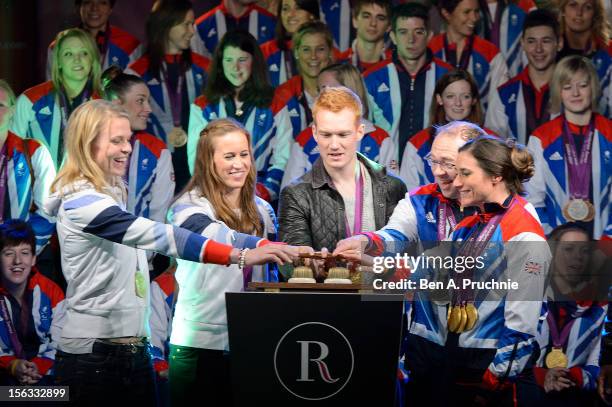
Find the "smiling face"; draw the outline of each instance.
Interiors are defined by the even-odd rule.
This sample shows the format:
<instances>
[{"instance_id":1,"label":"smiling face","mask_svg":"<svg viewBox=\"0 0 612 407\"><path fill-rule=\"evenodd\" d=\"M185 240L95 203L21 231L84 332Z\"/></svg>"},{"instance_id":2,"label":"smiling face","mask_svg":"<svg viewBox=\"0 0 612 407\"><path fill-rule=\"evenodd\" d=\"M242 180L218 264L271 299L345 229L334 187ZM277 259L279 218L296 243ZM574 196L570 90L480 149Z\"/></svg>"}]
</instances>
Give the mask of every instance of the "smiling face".
<instances>
[{"instance_id":1,"label":"smiling face","mask_svg":"<svg viewBox=\"0 0 612 407\"><path fill-rule=\"evenodd\" d=\"M451 199L456 199L458 195L456 188L452 185L457 174L455 166L459 148L464 142L452 134L442 133L435 136L430 154L432 162L431 168L435 181L438 185L444 197Z\"/></svg>"},{"instance_id":2,"label":"smiling face","mask_svg":"<svg viewBox=\"0 0 612 407\"><path fill-rule=\"evenodd\" d=\"M360 120L356 120L355 113L347 107L336 113L329 110L321 109L314 118L314 123L312 127L314 138L319 148L320 156L323 161L325 167L340 170L354 162L359 143L364 134L364 127Z\"/></svg>"},{"instance_id":3,"label":"smiling face","mask_svg":"<svg viewBox=\"0 0 612 407\"><path fill-rule=\"evenodd\" d=\"M436 95L437 103L444 108L446 119L448 121L462 120L469 116L473 107L476 102L471 92L470 84L465 80L458 80L448 85L444 90L441 95Z\"/></svg>"},{"instance_id":4,"label":"smiling face","mask_svg":"<svg viewBox=\"0 0 612 407\"><path fill-rule=\"evenodd\" d=\"M319 72L331 62L331 50L325 39L325 35L320 33L313 33L311 34L305 34L298 48L295 53L301 75L313 79L317 78Z\"/></svg>"},{"instance_id":5,"label":"smiling face","mask_svg":"<svg viewBox=\"0 0 612 407\"><path fill-rule=\"evenodd\" d=\"M442 9L442 16L446 19L448 26L448 30L453 32L457 35L465 37L471 36L474 32L479 20L480 20L479 5L478 0L462 0L453 11L451 14L446 10Z\"/></svg>"},{"instance_id":6,"label":"smiling face","mask_svg":"<svg viewBox=\"0 0 612 407\"><path fill-rule=\"evenodd\" d=\"M395 30L391 32L390 36L393 42L396 46L399 57L406 61L414 61L419 59L425 54L430 36L423 19L416 17L409 17L407 18L398 18Z\"/></svg>"},{"instance_id":7,"label":"smiling face","mask_svg":"<svg viewBox=\"0 0 612 407\"><path fill-rule=\"evenodd\" d=\"M458 191L461 205L465 207L470 206L478 206L487 202L491 202L491 197L494 193L494 186L493 177L489 175L479 166L477 161L469 151L463 151L458 154L456 162L457 174L453 184Z\"/></svg>"},{"instance_id":8,"label":"smiling face","mask_svg":"<svg viewBox=\"0 0 612 407\"><path fill-rule=\"evenodd\" d=\"M195 18L193 10L188 10L182 22L172 27L169 32L166 47L166 54L176 54L188 49L189 49L191 39L195 34Z\"/></svg>"},{"instance_id":9,"label":"smiling face","mask_svg":"<svg viewBox=\"0 0 612 407\"><path fill-rule=\"evenodd\" d=\"M356 30L357 37L363 41L368 42L377 42L383 39L386 32L388 32L390 28L390 20L385 9L374 3L363 4L356 16L352 20L353 26Z\"/></svg>"},{"instance_id":10,"label":"smiling face","mask_svg":"<svg viewBox=\"0 0 612 407\"><path fill-rule=\"evenodd\" d=\"M149 101L150 93L148 87L143 83L137 83L130 87L129 90L122 95L122 102L121 104L128 113L132 131L139 131L147 129L147 121L152 110Z\"/></svg>"},{"instance_id":11,"label":"smiling face","mask_svg":"<svg viewBox=\"0 0 612 407\"><path fill-rule=\"evenodd\" d=\"M213 159L215 171L222 183L226 188L225 192L229 193L244 186L251 167L251 156L249 148L249 142L245 134L240 131L232 131L220 136L216 137L213 142L213 146L214 150Z\"/></svg>"},{"instance_id":12,"label":"smiling face","mask_svg":"<svg viewBox=\"0 0 612 407\"><path fill-rule=\"evenodd\" d=\"M570 0L562 11L564 21L567 29L572 32L577 33L583 33L592 29L593 20L595 12L595 8L593 4L593 0Z\"/></svg>"},{"instance_id":13,"label":"smiling face","mask_svg":"<svg viewBox=\"0 0 612 407\"><path fill-rule=\"evenodd\" d=\"M521 44L528 59L530 68L540 71L545 71L555 64L557 53L561 48L561 43L556 37L553 29L548 26L535 26L525 30L524 34L521 39Z\"/></svg>"},{"instance_id":14,"label":"smiling face","mask_svg":"<svg viewBox=\"0 0 612 407\"><path fill-rule=\"evenodd\" d=\"M60 45L59 54L59 68L63 83L70 87L74 84L81 83L87 80L91 72L93 59L85 45L78 37L70 37L63 40Z\"/></svg>"},{"instance_id":15,"label":"smiling face","mask_svg":"<svg viewBox=\"0 0 612 407\"><path fill-rule=\"evenodd\" d=\"M314 20L314 16L309 12L300 8L297 4L295 0L283 0L282 3L280 19L287 33L287 34L291 35L296 32L301 25L309 21Z\"/></svg>"},{"instance_id":16,"label":"smiling face","mask_svg":"<svg viewBox=\"0 0 612 407\"><path fill-rule=\"evenodd\" d=\"M110 0L82 0L79 10L79 14L84 27L88 30L103 30L105 27L112 12L112 8Z\"/></svg>"},{"instance_id":17,"label":"smiling face","mask_svg":"<svg viewBox=\"0 0 612 407\"><path fill-rule=\"evenodd\" d=\"M591 110L592 92L590 81L588 74L582 71L577 71L568 83L562 84L561 91L561 99L565 110L575 114L584 114Z\"/></svg>"},{"instance_id":18,"label":"smiling face","mask_svg":"<svg viewBox=\"0 0 612 407\"><path fill-rule=\"evenodd\" d=\"M231 46L227 46L223 51L222 63L223 65L223 72L227 80L238 90L242 89L250 77L252 72L252 66L253 58L251 54L237 47Z\"/></svg>"},{"instance_id":19,"label":"smiling face","mask_svg":"<svg viewBox=\"0 0 612 407\"><path fill-rule=\"evenodd\" d=\"M130 142L132 134L129 120L125 118L112 117L95 139L92 146L92 155L95 162L103 172L106 179L110 181L113 177L125 175L129 161L129 157L132 150Z\"/></svg>"},{"instance_id":20,"label":"smiling face","mask_svg":"<svg viewBox=\"0 0 612 407\"><path fill-rule=\"evenodd\" d=\"M2 272L1 276L2 282L5 287L9 286L16 287L26 284L32 268L36 262L36 257L29 243L21 243L15 246L5 246L0 252Z\"/></svg>"}]
</instances>

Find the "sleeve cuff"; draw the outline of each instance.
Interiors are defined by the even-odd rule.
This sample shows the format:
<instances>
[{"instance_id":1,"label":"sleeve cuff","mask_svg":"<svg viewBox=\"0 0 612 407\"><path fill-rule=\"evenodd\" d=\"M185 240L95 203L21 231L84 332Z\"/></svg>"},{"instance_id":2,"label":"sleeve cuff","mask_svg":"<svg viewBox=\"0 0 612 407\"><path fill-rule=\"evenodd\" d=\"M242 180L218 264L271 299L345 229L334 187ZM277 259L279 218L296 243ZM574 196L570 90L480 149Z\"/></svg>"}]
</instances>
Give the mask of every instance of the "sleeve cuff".
<instances>
[{"instance_id":1,"label":"sleeve cuff","mask_svg":"<svg viewBox=\"0 0 612 407\"><path fill-rule=\"evenodd\" d=\"M210 239L206 242L202 259L202 263L210 263L224 265L228 265L230 262L230 255L233 248L232 246L226 245L215 241Z\"/></svg>"},{"instance_id":2,"label":"sleeve cuff","mask_svg":"<svg viewBox=\"0 0 612 407\"><path fill-rule=\"evenodd\" d=\"M46 375L49 370L53 365L54 361L50 359L39 357L35 357L30 361L36 364L39 374L44 375L42 376Z\"/></svg>"},{"instance_id":3,"label":"sleeve cuff","mask_svg":"<svg viewBox=\"0 0 612 407\"><path fill-rule=\"evenodd\" d=\"M539 367L534 367L533 369L534 375L536 382L539 386L543 388L544 386L545 378L548 371L548 369L547 368Z\"/></svg>"},{"instance_id":4,"label":"sleeve cuff","mask_svg":"<svg viewBox=\"0 0 612 407\"><path fill-rule=\"evenodd\" d=\"M574 381L576 384L578 388L583 388L584 384L583 379L583 375L582 370L579 366L574 366L569 369L569 373L570 379Z\"/></svg>"},{"instance_id":5,"label":"sleeve cuff","mask_svg":"<svg viewBox=\"0 0 612 407\"><path fill-rule=\"evenodd\" d=\"M504 390L511 387L511 383L508 381L501 382L497 376L492 373L488 368L482 378L482 383L484 388L491 391L499 391Z\"/></svg>"}]
</instances>

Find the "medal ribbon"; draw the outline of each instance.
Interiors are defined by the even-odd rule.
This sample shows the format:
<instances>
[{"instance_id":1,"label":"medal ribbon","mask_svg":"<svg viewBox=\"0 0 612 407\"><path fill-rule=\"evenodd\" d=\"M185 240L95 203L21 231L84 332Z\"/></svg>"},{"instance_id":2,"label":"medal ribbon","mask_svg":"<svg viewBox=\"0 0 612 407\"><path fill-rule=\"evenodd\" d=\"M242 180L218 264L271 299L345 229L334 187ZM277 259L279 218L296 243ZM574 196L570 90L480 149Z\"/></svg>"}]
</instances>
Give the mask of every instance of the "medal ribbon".
<instances>
[{"instance_id":1,"label":"medal ribbon","mask_svg":"<svg viewBox=\"0 0 612 407\"><path fill-rule=\"evenodd\" d=\"M457 62L457 48L451 49L448 43L448 39L446 33L443 38L444 38L444 43L445 55L448 63L453 66L464 70L468 70L469 61L471 56L474 37L473 35L465 38L465 46L462 52L461 57L459 62Z\"/></svg>"},{"instance_id":2,"label":"medal ribbon","mask_svg":"<svg viewBox=\"0 0 612 407\"><path fill-rule=\"evenodd\" d=\"M164 61L164 65L162 67L162 73L164 77L164 82L166 83L169 97L172 117L174 126L177 127L181 127L182 96L183 85L184 77L184 73L181 73L178 78L178 81L175 88L173 90L169 80L169 75Z\"/></svg>"},{"instance_id":3,"label":"medal ribbon","mask_svg":"<svg viewBox=\"0 0 612 407\"><path fill-rule=\"evenodd\" d=\"M591 154L594 129L594 120L592 116L588 132L582 146L580 157L578 157L576 145L574 138L569 129L568 124L564 116L563 123L563 137L565 150L567 158L570 198L588 199L591 181Z\"/></svg>"},{"instance_id":4,"label":"medal ribbon","mask_svg":"<svg viewBox=\"0 0 612 407\"><path fill-rule=\"evenodd\" d=\"M510 209L515 204L514 198L508 208L495 215L487 222L479 233L472 233L459 250L457 255L465 257L470 256L475 258L483 253L492 236L506 211ZM473 302L474 296L473 290L464 290L460 288L455 292L458 292L453 301L453 305L463 305L467 302ZM473 279L473 269L466 269L462 275L463 278ZM464 284L458 284L457 287L462 287ZM457 275L452 276L454 281Z\"/></svg>"},{"instance_id":5,"label":"medal ribbon","mask_svg":"<svg viewBox=\"0 0 612 407\"><path fill-rule=\"evenodd\" d=\"M576 319L571 319L563 328L560 334L553 314L550 310L547 315L547 320L550 330L550 334L553 341L553 347L563 349L568 339L570 331Z\"/></svg>"},{"instance_id":6,"label":"medal ribbon","mask_svg":"<svg viewBox=\"0 0 612 407\"><path fill-rule=\"evenodd\" d=\"M7 189L8 177L8 162L7 147L6 140L0 152L0 224L4 221L3 217L5 208L5 198Z\"/></svg>"},{"instance_id":7,"label":"medal ribbon","mask_svg":"<svg viewBox=\"0 0 612 407\"><path fill-rule=\"evenodd\" d=\"M13 345L14 353L15 357L19 359L24 359L23 348L19 340L13 323L10 317L6 303L5 297L2 295L0 295L0 310L2 313L2 317L6 322L6 324L12 345Z\"/></svg>"},{"instance_id":8,"label":"medal ribbon","mask_svg":"<svg viewBox=\"0 0 612 407\"><path fill-rule=\"evenodd\" d=\"M450 206L447 202L440 202L438 210L438 242L446 239L447 235L447 231L446 227L447 225L447 221L450 222L451 230L455 228L457 224L454 214Z\"/></svg>"},{"instance_id":9,"label":"medal ribbon","mask_svg":"<svg viewBox=\"0 0 612 407\"><path fill-rule=\"evenodd\" d=\"M352 236L361 232L362 226L363 202L363 195L364 183L361 165L357 161L356 176L355 202L354 225L351 233L349 221L345 214L345 221L347 236Z\"/></svg>"}]
</instances>

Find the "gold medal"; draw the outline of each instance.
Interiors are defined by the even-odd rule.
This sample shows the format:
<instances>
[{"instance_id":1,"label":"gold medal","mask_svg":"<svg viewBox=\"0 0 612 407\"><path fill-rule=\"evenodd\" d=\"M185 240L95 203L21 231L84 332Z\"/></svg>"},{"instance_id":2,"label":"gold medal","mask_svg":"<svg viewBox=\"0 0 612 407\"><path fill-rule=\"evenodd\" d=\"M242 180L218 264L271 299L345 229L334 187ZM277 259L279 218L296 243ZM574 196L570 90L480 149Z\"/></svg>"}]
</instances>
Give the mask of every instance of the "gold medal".
<instances>
[{"instance_id":1,"label":"gold medal","mask_svg":"<svg viewBox=\"0 0 612 407\"><path fill-rule=\"evenodd\" d=\"M464 331L467 321L467 315L466 311L465 306L461 306L460 309L460 320L459 325L456 332L459 333L465 332Z\"/></svg>"},{"instance_id":2,"label":"gold medal","mask_svg":"<svg viewBox=\"0 0 612 407\"><path fill-rule=\"evenodd\" d=\"M563 208L562 212L565 218L569 221L578 221L589 222L593 220L595 213L595 209L591 202L587 200L581 199L570 199Z\"/></svg>"},{"instance_id":3,"label":"gold medal","mask_svg":"<svg viewBox=\"0 0 612 407\"><path fill-rule=\"evenodd\" d=\"M547 368L567 368L568 364L568 359L561 348L553 348L548 354L545 359L545 363Z\"/></svg>"},{"instance_id":4,"label":"gold medal","mask_svg":"<svg viewBox=\"0 0 612 407\"><path fill-rule=\"evenodd\" d=\"M456 305L450 309L450 310L448 318L448 330L451 332L456 332L459 325L461 321L461 315L460 306Z\"/></svg>"},{"instance_id":5,"label":"gold medal","mask_svg":"<svg viewBox=\"0 0 612 407\"><path fill-rule=\"evenodd\" d=\"M467 317L467 322L465 327L465 331L469 331L469 330L473 329L478 319L478 311L474 305L473 303L468 303L465 308L466 313Z\"/></svg>"},{"instance_id":6,"label":"gold medal","mask_svg":"<svg viewBox=\"0 0 612 407\"><path fill-rule=\"evenodd\" d=\"M187 135L185 131L180 127L174 127L168 135L168 143L174 147L177 148L181 147L187 144Z\"/></svg>"}]
</instances>

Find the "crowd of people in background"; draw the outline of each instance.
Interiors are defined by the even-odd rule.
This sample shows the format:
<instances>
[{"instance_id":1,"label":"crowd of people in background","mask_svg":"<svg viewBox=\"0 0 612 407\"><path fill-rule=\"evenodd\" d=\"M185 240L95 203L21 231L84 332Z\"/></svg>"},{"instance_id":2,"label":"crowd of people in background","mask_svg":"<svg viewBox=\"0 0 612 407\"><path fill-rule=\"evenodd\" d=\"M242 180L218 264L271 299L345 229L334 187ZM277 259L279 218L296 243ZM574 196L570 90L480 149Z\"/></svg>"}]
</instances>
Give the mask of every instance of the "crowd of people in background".
<instances>
[{"instance_id":1,"label":"crowd of people in background","mask_svg":"<svg viewBox=\"0 0 612 407\"><path fill-rule=\"evenodd\" d=\"M225 293L245 290L250 281L279 282L289 278L277 268L315 250L352 259L367 269L371 257L414 248L430 250L443 241L464 242L454 255L489 253L486 269L492 275L510 274L526 288L519 293L487 300L476 290L456 290L445 303L421 292L406 300L397 405L547 405L585 406L612 401L612 340L605 334L612 237L612 5L604 0L561 0L541 5L531 0L298 0L220 0L219 5L197 17L190 0L157 0L143 22L145 43L111 22L115 0L74 0L81 24L59 32L48 48L46 81L15 95L8 81L0 80L0 385L69 385L75 403L107 404L109 386L116 388L116 400L148 405L181 405L206 393L215 405L229 405L232 395ZM315 278L322 282L326 272L314 261ZM417 278L401 268L391 278ZM494 244L517 243L514 250Z\"/></svg>"}]
</instances>

